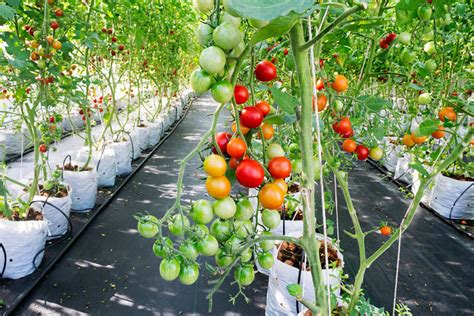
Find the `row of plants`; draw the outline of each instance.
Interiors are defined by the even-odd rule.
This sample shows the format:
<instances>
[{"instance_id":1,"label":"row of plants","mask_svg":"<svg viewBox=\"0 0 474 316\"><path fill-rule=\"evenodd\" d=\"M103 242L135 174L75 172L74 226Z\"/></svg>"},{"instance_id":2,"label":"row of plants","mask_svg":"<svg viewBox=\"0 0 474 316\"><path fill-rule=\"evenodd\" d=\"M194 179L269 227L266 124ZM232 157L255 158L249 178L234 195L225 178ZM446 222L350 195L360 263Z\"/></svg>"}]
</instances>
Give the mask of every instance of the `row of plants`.
<instances>
[{"instance_id":1,"label":"row of plants","mask_svg":"<svg viewBox=\"0 0 474 316\"><path fill-rule=\"evenodd\" d=\"M201 268L209 270L215 278L208 296L211 310L214 295L229 276L239 288L230 300L235 303L239 296L250 302L245 290L254 282L256 268L269 276L266 315L385 315L385 308L392 308L392 314L411 314L404 304L380 308L373 306L362 292L366 270L391 247L409 227L428 188L442 174L449 176L462 173L458 179L472 183L473 136L471 87L472 69L470 31L472 27L472 14L463 2L417 0L366 2L343 2L227 0L193 0L201 19L195 29L195 35L202 48L199 58L199 67L191 74L190 83L196 93L210 92L216 104L211 126L193 150L180 162L175 203L159 218L151 214L137 214L138 230L144 238L154 238L153 252L160 259L159 270L162 279L192 285L198 280ZM398 148L397 153L409 155L408 166L417 173L415 193L402 221L390 226L383 222L377 227L363 227L350 192L351 170L369 158L387 165L393 148ZM330 237L333 226L325 217L335 210L333 182L343 194L346 209L342 216L350 217L353 228L344 232L357 242L359 265L356 275L344 277L343 243ZM207 198L184 204L180 199L185 188L183 180L188 162L196 156L202 157ZM365 242L376 234L382 234L386 239L376 249L368 250ZM218 130L217 123L222 111L228 111L232 121L226 130ZM199 256L214 257L215 265L208 260L199 264Z\"/></svg>"},{"instance_id":2,"label":"row of plants","mask_svg":"<svg viewBox=\"0 0 474 316\"><path fill-rule=\"evenodd\" d=\"M3 107L0 111L2 119L2 162L11 154L22 154L25 149L31 148L32 164L24 163L33 170L25 170L24 177L8 173L6 162L2 163L0 222L1 243L4 250L0 258L0 277L17 279L29 274L37 268L43 257L46 240L62 237L68 230L70 212L86 213L95 208L98 187L113 187L117 176L128 175L132 170L132 161L140 157L142 152L156 145L170 125L181 116L184 105L192 95L184 94L195 47L188 39L192 32L182 23L196 18L188 3L171 1L149 2L142 1L110 2L93 0L89 2L48 0L42 1L8 1L0 5L0 19L2 23L0 69ZM60 145L65 131L70 130L81 140L72 156L66 157L67 148Z\"/></svg>"}]
</instances>

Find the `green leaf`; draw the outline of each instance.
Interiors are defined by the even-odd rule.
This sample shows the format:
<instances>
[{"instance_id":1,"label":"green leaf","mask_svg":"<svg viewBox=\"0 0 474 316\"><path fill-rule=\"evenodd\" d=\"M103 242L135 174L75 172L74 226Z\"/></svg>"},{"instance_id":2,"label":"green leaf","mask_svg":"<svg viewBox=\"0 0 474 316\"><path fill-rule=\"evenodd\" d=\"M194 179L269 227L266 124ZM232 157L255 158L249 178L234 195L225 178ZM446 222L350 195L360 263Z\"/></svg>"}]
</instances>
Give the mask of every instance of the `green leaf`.
<instances>
[{"instance_id":1,"label":"green leaf","mask_svg":"<svg viewBox=\"0 0 474 316\"><path fill-rule=\"evenodd\" d=\"M428 136L430 135L438 129L438 124L435 120L431 119L430 119L422 122L414 132L415 136L419 137L422 136Z\"/></svg>"},{"instance_id":2,"label":"green leaf","mask_svg":"<svg viewBox=\"0 0 474 316\"><path fill-rule=\"evenodd\" d=\"M391 106L391 102L380 97L364 95L365 96L361 96L357 99L367 107L369 111L375 112L379 112L383 109Z\"/></svg>"},{"instance_id":3,"label":"green leaf","mask_svg":"<svg viewBox=\"0 0 474 316\"><path fill-rule=\"evenodd\" d=\"M11 7L4 4L0 4L0 16L7 20L13 20L15 12L15 11L16 10Z\"/></svg>"},{"instance_id":4,"label":"green leaf","mask_svg":"<svg viewBox=\"0 0 474 316\"><path fill-rule=\"evenodd\" d=\"M410 83L408 86L408 87L413 89L419 91L423 90L423 87L418 85L414 83Z\"/></svg>"},{"instance_id":5,"label":"green leaf","mask_svg":"<svg viewBox=\"0 0 474 316\"><path fill-rule=\"evenodd\" d=\"M314 0L228 0L230 8L242 17L249 19L257 19L266 21L270 21L276 18L287 15L291 12L301 14L312 7Z\"/></svg>"},{"instance_id":6,"label":"green leaf","mask_svg":"<svg viewBox=\"0 0 474 316\"><path fill-rule=\"evenodd\" d=\"M285 116L283 115L269 115L264 119L264 123L265 122L270 124L279 125L285 124Z\"/></svg>"},{"instance_id":7,"label":"green leaf","mask_svg":"<svg viewBox=\"0 0 474 316\"><path fill-rule=\"evenodd\" d=\"M378 140L382 140L384 137L386 133L385 129L384 128L379 126L380 127L377 127L372 130L374 137Z\"/></svg>"},{"instance_id":8,"label":"green leaf","mask_svg":"<svg viewBox=\"0 0 474 316\"><path fill-rule=\"evenodd\" d=\"M422 175L426 177L429 177L429 173L428 172L419 161L414 162L410 163L410 167L415 170L419 172Z\"/></svg>"},{"instance_id":9,"label":"green leaf","mask_svg":"<svg viewBox=\"0 0 474 316\"><path fill-rule=\"evenodd\" d=\"M295 25L299 18L299 15L293 13L286 16L283 16L271 21L268 25L261 29L256 32L253 36L250 41L250 45L254 45L267 39L280 36L286 33Z\"/></svg>"},{"instance_id":10,"label":"green leaf","mask_svg":"<svg viewBox=\"0 0 474 316\"><path fill-rule=\"evenodd\" d=\"M270 90L273 96L275 102L278 107L284 112L290 114L295 114L295 108L299 103L297 99L290 95L281 91L280 89L271 86Z\"/></svg>"}]
</instances>

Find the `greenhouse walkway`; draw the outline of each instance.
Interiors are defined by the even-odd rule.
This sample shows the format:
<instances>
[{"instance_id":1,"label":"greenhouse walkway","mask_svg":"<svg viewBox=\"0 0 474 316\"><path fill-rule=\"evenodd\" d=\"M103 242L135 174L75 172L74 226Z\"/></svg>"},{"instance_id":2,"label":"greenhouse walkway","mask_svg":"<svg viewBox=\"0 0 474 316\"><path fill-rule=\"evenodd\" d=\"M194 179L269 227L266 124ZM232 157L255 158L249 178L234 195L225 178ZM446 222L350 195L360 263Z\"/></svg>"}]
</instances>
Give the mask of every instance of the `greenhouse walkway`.
<instances>
[{"instance_id":1,"label":"greenhouse walkway","mask_svg":"<svg viewBox=\"0 0 474 316\"><path fill-rule=\"evenodd\" d=\"M177 282L166 282L159 277L158 262L152 251L153 240L146 240L139 236L133 213L147 211L159 217L175 200L178 163L201 138L210 125L211 115L216 106L208 96L195 101L185 119L145 165L116 197L106 210L101 213L51 272L24 301L16 313L20 315L38 314L99 315L208 315L208 304L205 297L209 290L208 275L202 278L193 286L185 286ZM410 306L414 315L467 315L473 311L474 291L473 276L474 248L473 242L422 208L415 218L414 224L403 237L399 291L399 298ZM400 220L409 202L393 183L381 179L383 175L367 164L359 164L351 175L351 187L364 227L368 228L384 220L393 225ZM235 306L228 302L228 293L235 293L236 289L229 282L215 295L212 315L264 315L267 278L259 274L255 283L246 291L252 302L246 305L241 298ZM396 245L367 272L366 293L374 304L392 308ZM205 188L196 171L200 164L199 159L194 159L188 168L185 178L185 198L188 202L205 196ZM341 235L347 273L353 274L357 268L356 249L353 242ZM373 251L375 244L383 241L382 236L374 234L367 239L368 251ZM341 229L351 229L343 205L340 210ZM219 124L225 125L225 117Z\"/></svg>"}]
</instances>

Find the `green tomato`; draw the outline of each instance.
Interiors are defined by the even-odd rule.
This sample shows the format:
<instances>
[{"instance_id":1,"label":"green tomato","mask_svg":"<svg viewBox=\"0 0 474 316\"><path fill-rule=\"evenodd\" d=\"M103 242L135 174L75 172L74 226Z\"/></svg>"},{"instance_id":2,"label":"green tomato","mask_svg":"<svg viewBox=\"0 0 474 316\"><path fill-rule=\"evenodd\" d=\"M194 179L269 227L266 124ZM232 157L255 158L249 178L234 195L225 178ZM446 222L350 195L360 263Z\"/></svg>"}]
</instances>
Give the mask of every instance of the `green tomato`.
<instances>
[{"instance_id":1,"label":"green tomato","mask_svg":"<svg viewBox=\"0 0 474 316\"><path fill-rule=\"evenodd\" d=\"M338 100L336 100L334 106L335 111L338 112L342 112L344 108L344 105L342 101Z\"/></svg>"},{"instance_id":2,"label":"green tomato","mask_svg":"<svg viewBox=\"0 0 474 316\"><path fill-rule=\"evenodd\" d=\"M137 228L140 234L145 238L151 238L155 237L158 233L159 228L157 224L158 223L158 219L154 216L150 215L146 215L140 219L137 225Z\"/></svg>"},{"instance_id":3,"label":"green tomato","mask_svg":"<svg viewBox=\"0 0 474 316\"><path fill-rule=\"evenodd\" d=\"M268 252L264 252L258 255L258 262L261 267L265 269L271 269L274 264L274 258L272 254Z\"/></svg>"},{"instance_id":4,"label":"green tomato","mask_svg":"<svg viewBox=\"0 0 474 316\"><path fill-rule=\"evenodd\" d=\"M369 154L372 159L376 161L378 161L382 158L384 153L383 149L382 149L378 147L375 147L371 149Z\"/></svg>"},{"instance_id":5,"label":"green tomato","mask_svg":"<svg viewBox=\"0 0 474 316\"><path fill-rule=\"evenodd\" d=\"M216 238L219 242L223 242L227 240L231 236L232 232L232 226L230 221L223 221L219 219L216 219L212 224L210 230L210 234Z\"/></svg>"},{"instance_id":6,"label":"green tomato","mask_svg":"<svg viewBox=\"0 0 474 316\"><path fill-rule=\"evenodd\" d=\"M239 238L237 235L233 235L225 242L226 248L230 253L234 254L241 247L243 243L243 239Z\"/></svg>"},{"instance_id":7,"label":"green tomato","mask_svg":"<svg viewBox=\"0 0 474 316\"><path fill-rule=\"evenodd\" d=\"M262 221L265 226L270 229L274 229L275 228L279 225L281 221L281 217L279 212L275 210L273 210L265 209L262 213Z\"/></svg>"},{"instance_id":8,"label":"green tomato","mask_svg":"<svg viewBox=\"0 0 474 316\"><path fill-rule=\"evenodd\" d=\"M426 42L426 41L430 41L433 40L434 36L434 31L432 29L428 28L426 28L421 36L421 39Z\"/></svg>"},{"instance_id":9,"label":"green tomato","mask_svg":"<svg viewBox=\"0 0 474 316\"><path fill-rule=\"evenodd\" d=\"M165 237L161 239L157 239L154 243L152 248L155 255L155 256L160 257L164 257L166 254L166 248L171 249L173 249L173 245L174 246L172 241L169 237Z\"/></svg>"},{"instance_id":10,"label":"green tomato","mask_svg":"<svg viewBox=\"0 0 474 316\"><path fill-rule=\"evenodd\" d=\"M419 6L417 10L417 14L420 20L428 20L430 19L432 14L432 10L430 6L426 4L425 5Z\"/></svg>"},{"instance_id":11,"label":"green tomato","mask_svg":"<svg viewBox=\"0 0 474 316\"><path fill-rule=\"evenodd\" d=\"M272 143L267 147L266 154L267 156L270 160L276 157L283 157L285 156L285 152L282 147L282 146L276 143Z\"/></svg>"},{"instance_id":12,"label":"green tomato","mask_svg":"<svg viewBox=\"0 0 474 316\"><path fill-rule=\"evenodd\" d=\"M235 215L236 211L236 205L233 199L229 196L226 196L228 197L218 200L216 200L213 204L213 209L215 214L220 218L225 220L231 218Z\"/></svg>"},{"instance_id":13,"label":"green tomato","mask_svg":"<svg viewBox=\"0 0 474 316\"><path fill-rule=\"evenodd\" d=\"M209 13L210 12L214 9L214 0L193 0L193 4L196 9L201 12L205 14Z\"/></svg>"},{"instance_id":14,"label":"green tomato","mask_svg":"<svg viewBox=\"0 0 474 316\"><path fill-rule=\"evenodd\" d=\"M411 34L407 32L401 32L398 36L398 41L404 45L409 45L411 41Z\"/></svg>"},{"instance_id":15,"label":"green tomato","mask_svg":"<svg viewBox=\"0 0 474 316\"><path fill-rule=\"evenodd\" d=\"M217 265L220 267L225 268L227 267L234 261L235 257L231 255L226 253L223 249L219 249L219 250L215 256L215 260Z\"/></svg>"},{"instance_id":16,"label":"green tomato","mask_svg":"<svg viewBox=\"0 0 474 316\"><path fill-rule=\"evenodd\" d=\"M242 252L240 256L240 259L242 263L245 263L250 261L252 257L252 249L250 248L248 248Z\"/></svg>"},{"instance_id":17,"label":"green tomato","mask_svg":"<svg viewBox=\"0 0 474 316\"><path fill-rule=\"evenodd\" d=\"M243 36L241 31L231 23L225 22L216 27L213 33L213 39L216 45L225 50L231 50L237 46L243 40Z\"/></svg>"},{"instance_id":18,"label":"green tomato","mask_svg":"<svg viewBox=\"0 0 474 316\"><path fill-rule=\"evenodd\" d=\"M197 246L198 252L205 256L214 256L217 252L219 248L219 245L217 240L214 236L210 235L208 235L203 239L198 242Z\"/></svg>"},{"instance_id":19,"label":"green tomato","mask_svg":"<svg viewBox=\"0 0 474 316\"><path fill-rule=\"evenodd\" d=\"M209 234L209 230L207 226L203 224L198 224L194 225L194 231L195 231L198 238L203 238Z\"/></svg>"},{"instance_id":20,"label":"green tomato","mask_svg":"<svg viewBox=\"0 0 474 316\"><path fill-rule=\"evenodd\" d=\"M433 72L437 69L437 65L435 61L432 59L429 60L425 62L425 67L428 71Z\"/></svg>"},{"instance_id":21,"label":"green tomato","mask_svg":"<svg viewBox=\"0 0 474 316\"><path fill-rule=\"evenodd\" d=\"M191 75L190 82L192 88L196 93L201 94L206 92L211 88L213 81L213 77L201 69L195 69Z\"/></svg>"},{"instance_id":22,"label":"green tomato","mask_svg":"<svg viewBox=\"0 0 474 316\"><path fill-rule=\"evenodd\" d=\"M212 84L211 93L215 101L221 104L227 103L228 102L232 99L234 90L233 86L229 81L225 80Z\"/></svg>"},{"instance_id":23,"label":"green tomato","mask_svg":"<svg viewBox=\"0 0 474 316\"><path fill-rule=\"evenodd\" d=\"M254 208L251 202L247 198L243 198L245 199L241 199L237 204L237 207L236 212L234 216L236 220L244 221L249 220L252 218L255 212Z\"/></svg>"},{"instance_id":24,"label":"green tomato","mask_svg":"<svg viewBox=\"0 0 474 316\"><path fill-rule=\"evenodd\" d=\"M47 191L49 191L53 189L54 187L54 182L50 181L45 181L43 184L43 189Z\"/></svg>"},{"instance_id":25,"label":"green tomato","mask_svg":"<svg viewBox=\"0 0 474 316\"><path fill-rule=\"evenodd\" d=\"M294 159L291 164L292 164L292 171L296 174L301 174L303 167L302 160L300 159Z\"/></svg>"},{"instance_id":26,"label":"green tomato","mask_svg":"<svg viewBox=\"0 0 474 316\"><path fill-rule=\"evenodd\" d=\"M405 48L402 52L400 56L402 63L407 66L411 64L416 58L416 53L413 51L407 48Z\"/></svg>"},{"instance_id":27,"label":"green tomato","mask_svg":"<svg viewBox=\"0 0 474 316\"><path fill-rule=\"evenodd\" d=\"M433 41L429 41L431 42L427 42L424 46L424 50L426 53L431 55L436 53L436 50L435 45Z\"/></svg>"},{"instance_id":28,"label":"green tomato","mask_svg":"<svg viewBox=\"0 0 474 316\"><path fill-rule=\"evenodd\" d=\"M201 45L205 47L209 45L211 43L213 35L214 29L210 26L209 25L204 23L200 23L198 27L195 30L195 35L198 41Z\"/></svg>"},{"instance_id":29,"label":"green tomato","mask_svg":"<svg viewBox=\"0 0 474 316\"><path fill-rule=\"evenodd\" d=\"M168 281L172 281L176 279L179 275L180 271L180 264L179 260L175 258L171 259L167 259L165 258L161 260L160 267L159 266L160 275L164 280Z\"/></svg>"},{"instance_id":30,"label":"green tomato","mask_svg":"<svg viewBox=\"0 0 474 316\"><path fill-rule=\"evenodd\" d=\"M245 50L246 46L244 41L242 41L233 49L232 50L229 55L230 58L239 58L243 52Z\"/></svg>"},{"instance_id":31,"label":"green tomato","mask_svg":"<svg viewBox=\"0 0 474 316\"><path fill-rule=\"evenodd\" d=\"M264 27L268 25L270 22L265 20L253 19L249 19L249 23L252 27L257 28L259 29Z\"/></svg>"},{"instance_id":32,"label":"green tomato","mask_svg":"<svg viewBox=\"0 0 474 316\"><path fill-rule=\"evenodd\" d=\"M62 171L61 170L57 170L57 169L52 172L52 177L56 179L57 179L61 178L62 174Z\"/></svg>"},{"instance_id":33,"label":"green tomato","mask_svg":"<svg viewBox=\"0 0 474 316\"><path fill-rule=\"evenodd\" d=\"M170 232L174 235L179 236L183 236L185 232L185 228L190 226L188 225L190 225L189 219L185 216L180 214L176 214L171 217L171 218L168 224L168 228Z\"/></svg>"},{"instance_id":34,"label":"green tomato","mask_svg":"<svg viewBox=\"0 0 474 316\"><path fill-rule=\"evenodd\" d=\"M251 284L254 280L255 276L255 272L253 269L253 265L247 264L243 265L238 265L234 271L234 279L242 286L247 286Z\"/></svg>"},{"instance_id":35,"label":"green tomato","mask_svg":"<svg viewBox=\"0 0 474 316\"><path fill-rule=\"evenodd\" d=\"M43 69L47 68L46 67L46 61L43 59L39 59L41 60L37 60L36 63L38 67L38 68Z\"/></svg>"},{"instance_id":36,"label":"green tomato","mask_svg":"<svg viewBox=\"0 0 474 316\"><path fill-rule=\"evenodd\" d=\"M266 241L261 241L259 244L263 251L269 251L274 248L274 246L275 242L272 240L264 240ZM273 236L273 234L269 231L265 231L260 235L263 236Z\"/></svg>"},{"instance_id":37,"label":"green tomato","mask_svg":"<svg viewBox=\"0 0 474 316\"><path fill-rule=\"evenodd\" d=\"M216 46L212 46L203 50L199 58L199 62L203 70L210 74L214 74L218 73L223 72L226 64L226 56L223 50Z\"/></svg>"},{"instance_id":38,"label":"green tomato","mask_svg":"<svg viewBox=\"0 0 474 316\"><path fill-rule=\"evenodd\" d=\"M240 238L245 239L248 235L253 233L254 231L254 227L251 221L250 220L246 220L244 221L235 221L234 224L234 231L236 236Z\"/></svg>"},{"instance_id":39,"label":"green tomato","mask_svg":"<svg viewBox=\"0 0 474 316\"><path fill-rule=\"evenodd\" d=\"M236 17L225 11L223 11L220 17L220 22L221 24L225 22L227 22L231 24L236 28L240 28L241 24L241 19L240 17Z\"/></svg>"},{"instance_id":40,"label":"green tomato","mask_svg":"<svg viewBox=\"0 0 474 316\"><path fill-rule=\"evenodd\" d=\"M197 258L199 254L197 248L192 242L188 241L186 241L179 246L179 251L182 252L183 256L188 259L193 261Z\"/></svg>"},{"instance_id":41,"label":"green tomato","mask_svg":"<svg viewBox=\"0 0 474 316\"><path fill-rule=\"evenodd\" d=\"M194 284L197 280L199 276L199 266L195 263L181 267L179 275L179 279L182 284L186 285L190 285Z\"/></svg>"},{"instance_id":42,"label":"green tomato","mask_svg":"<svg viewBox=\"0 0 474 316\"><path fill-rule=\"evenodd\" d=\"M207 224L212 221L214 215L212 206L210 202L206 200L202 199L194 202L190 213L191 219L195 222L199 224Z\"/></svg>"},{"instance_id":43,"label":"green tomato","mask_svg":"<svg viewBox=\"0 0 474 316\"><path fill-rule=\"evenodd\" d=\"M418 96L418 100L417 100L419 104L426 105L430 103L431 101L431 97L430 93L423 93Z\"/></svg>"},{"instance_id":44,"label":"green tomato","mask_svg":"<svg viewBox=\"0 0 474 316\"><path fill-rule=\"evenodd\" d=\"M291 153L299 153L300 148L298 144L296 143L291 143L289 147L290 154Z\"/></svg>"}]
</instances>

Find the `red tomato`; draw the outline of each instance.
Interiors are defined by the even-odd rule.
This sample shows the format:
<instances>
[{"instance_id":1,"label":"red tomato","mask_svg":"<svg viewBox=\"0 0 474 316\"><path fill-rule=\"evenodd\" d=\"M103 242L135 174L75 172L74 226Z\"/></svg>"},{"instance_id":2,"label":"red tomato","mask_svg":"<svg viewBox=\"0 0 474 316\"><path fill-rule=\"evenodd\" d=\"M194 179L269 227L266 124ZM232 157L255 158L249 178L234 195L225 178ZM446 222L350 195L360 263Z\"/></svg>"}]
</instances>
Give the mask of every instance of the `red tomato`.
<instances>
[{"instance_id":1,"label":"red tomato","mask_svg":"<svg viewBox=\"0 0 474 316\"><path fill-rule=\"evenodd\" d=\"M245 143L245 141L240 138L234 138L229 141L227 145L227 151L228 155L234 158L241 158L245 153L247 149L247 147Z\"/></svg>"},{"instance_id":2,"label":"red tomato","mask_svg":"<svg viewBox=\"0 0 474 316\"><path fill-rule=\"evenodd\" d=\"M244 86L240 85L236 85L234 89L234 96L237 104L243 104L247 102L249 98L249 93L248 89Z\"/></svg>"},{"instance_id":3,"label":"red tomato","mask_svg":"<svg viewBox=\"0 0 474 316\"><path fill-rule=\"evenodd\" d=\"M256 128L260 126L263 120L263 115L261 111L256 107L254 106L250 106L252 107L246 107L241 111L240 120L241 124L249 128Z\"/></svg>"},{"instance_id":4,"label":"red tomato","mask_svg":"<svg viewBox=\"0 0 474 316\"><path fill-rule=\"evenodd\" d=\"M254 188L259 186L263 182L265 173L263 168L257 161L249 159L241 161L237 167L236 172L236 177L238 181L242 186L250 188Z\"/></svg>"},{"instance_id":5,"label":"red tomato","mask_svg":"<svg viewBox=\"0 0 474 316\"><path fill-rule=\"evenodd\" d=\"M232 137L232 134L224 132L221 132L216 134L215 139L222 153L222 154L226 155L227 153L227 145L229 141ZM212 152L216 154L219 152L213 146Z\"/></svg>"},{"instance_id":6,"label":"red tomato","mask_svg":"<svg viewBox=\"0 0 474 316\"><path fill-rule=\"evenodd\" d=\"M355 152L358 158L358 160L366 160L369 154L369 152L368 148L363 145L358 145L355 150Z\"/></svg>"},{"instance_id":7,"label":"red tomato","mask_svg":"<svg viewBox=\"0 0 474 316\"><path fill-rule=\"evenodd\" d=\"M380 47L383 49L387 49L389 47L389 43L387 42L386 38L381 38L379 42Z\"/></svg>"},{"instance_id":8,"label":"red tomato","mask_svg":"<svg viewBox=\"0 0 474 316\"><path fill-rule=\"evenodd\" d=\"M324 83L322 79L321 78L317 80L316 87L319 92L321 90L324 89Z\"/></svg>"},{"instance_id":9,"label":"red tomato","mask_svg":"<svg viewBox=\"0 0 474 316\"><path fill-rule=\"evenodd\" d=\"M274 80L277 76L277 72L276 68L274 64L268 61L264 60L257 64L255 71L256 78L260 81L264 82L268 82Z\"/></svg>"},{"instance_id":10,"label":"red tomato","mask_svg":"<svg viewBox=\"0 0 474 316\"><path fill-rule=\"evenodd\" d=\"M386 36L386 40L388 44L389 44L395 40L397 36L397 34L395 33L390 33Z\"/></svg>"},{"instance_id":11,"label":"red tomato","mask_svg":"<svg viewBox=\"0 0 474 316\"><path fill-rule=\"evenodd\" d=\"M276 179L283 179L288 177L291 173L291 161L285 157L276 157L272 159L271 159L268 165L268 170L273 178Z\"/></svg>"},{"instance_id":12,"label":"red tomato","mask_svg":"<svg viewBox=\"0 0 474 316\"><path fill-rule=\"evenodd\" d=\"M39 151L42 153L46 153L47 151L47 146L45 144L41 144L39 147Z\"/></svg>"},{"instance_id":13,"label":"red tomato","mask_svg":"<svg viewBox=\"0 0 474 316\"><path fill-rule=\"evenodd\" d=\"M335 122L332 126L335 132L341 135L348 134L346 133L352 132L351 123L349 118L345 117L338 122Z\"/></svg>"},{"instance_id":14,"label":"red tomato","mask_svg":"<svg viewBox=\"0 0 474 316\"><path fill-rule=\"evenodd\" d=\"M261 112L264 117L270 113L271 109L270 105L265 101L260 101L256 103L255 106Z\"/></svg>"}]
</instances>

